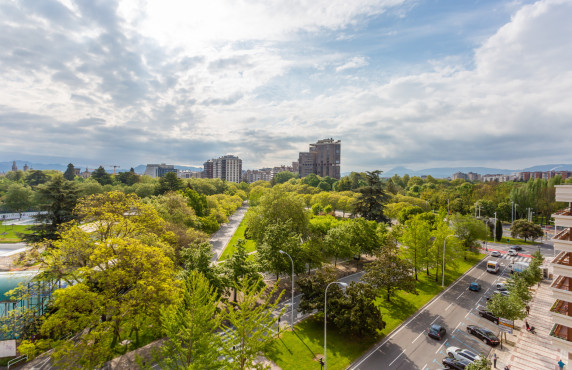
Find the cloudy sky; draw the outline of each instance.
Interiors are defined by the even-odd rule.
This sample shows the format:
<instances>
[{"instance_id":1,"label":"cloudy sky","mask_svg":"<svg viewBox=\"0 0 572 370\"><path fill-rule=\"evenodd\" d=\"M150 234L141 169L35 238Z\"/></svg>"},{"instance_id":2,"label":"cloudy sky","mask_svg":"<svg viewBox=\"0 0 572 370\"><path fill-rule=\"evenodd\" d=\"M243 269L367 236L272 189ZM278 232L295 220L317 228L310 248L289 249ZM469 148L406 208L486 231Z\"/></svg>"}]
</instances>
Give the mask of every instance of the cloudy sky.
<instances>
[{"instance_id":1,"label":"cloudy sky","mask_svg":"<svg viewBox=\"0 0 572 370\"><path fill-rule=\"evenodd\" d=\"M245 169L291 163L311 142L328 137L342 140L342 172L406 166L413 169L458 166L486 166L517 169L539 164L572 162L572 6L571 0L518 1L484 0L219 0L197 1L169 0L0 0L0 161L20 160L90 165L119 164L122 168L148 163L164 162L183 165L201 165L207 159L227 154L240 155Z\"/></svg>"}]
</instances>

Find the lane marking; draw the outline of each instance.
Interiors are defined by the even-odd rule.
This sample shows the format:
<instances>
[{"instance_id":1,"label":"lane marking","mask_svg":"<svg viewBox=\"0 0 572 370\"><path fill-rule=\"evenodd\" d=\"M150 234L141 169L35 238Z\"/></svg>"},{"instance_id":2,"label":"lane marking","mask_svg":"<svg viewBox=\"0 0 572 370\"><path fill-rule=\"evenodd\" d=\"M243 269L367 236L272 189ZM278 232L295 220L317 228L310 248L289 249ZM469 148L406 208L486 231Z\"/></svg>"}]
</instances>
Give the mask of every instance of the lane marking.
<instances>
[{"instance_id":1,"label":"lane marking","mask_svg":"<svg viewBox=\"0 0 572 370\"><path fill-rule=\"evenodd\" d=\"M401 352L402 353L398 355L388 366L390 366L405 352L405 350Z\"/></svg>"},{"instance_id":2,"label":"lane marking","mask_svg":"<svg viewBox=\"0 0 572 370\"><path fill-rule=\"evenodd\" d=\"M419 334L412 342L412 344L415 343L416 340L420 338L420 335L421 337L424 333L423 332Z\"/></svg>"},{"instance_id":3,"label":"lane marking","mask_svg":"<svg viewBox=\"0 0 572 370\"><path fill-rule=\"evenodd\" d=\"M465 319L466 319L470 313L472 311L470 311L466 314Z\"/></svg>"},{"instance_id":4,"label":"lane marking","mask_svg":"<svg viewBox=\"0 0 572 370\"><path fill-rule=\"evenodd\" d=\"M458 300L465 292L464 292L460 294L456 299Z\"/></svg>"},{"instance_id":5,"label":"lane marking","mask_svg":"<svg viewBox=\"0 0 572 370\"><path fill-rule=\"evenodd\" d=\"M452 306L453 302L449 304L445 310L446 311Z\"/></svg>"},{"instance_id":6,"label":"lane marking","mask_svg":"<svg viewBox=\"0 0 572 370\"><path fill-rule=\"evenodd\" d=\"M441 350L445 343L446 342L442 343L440 347L436 350L435 354L436 354Z\"/></svg>"},{"instance_id":7,"label":"lane marking","mask_svg":"<svg viewBox=\"0 0 572 370\"><path fill-rule=\"evenodd\" d=\"M487 272L485 271L480 275L479 276L477 279L479 279Z\"/></svg>"},{"instance_id":8,"label":"lane marking","mask_svg":"<svg viewBox=\"0 0 572 370\"><path fill-rule=\"evenodd\" d=\"M458 328L461 324L463 322L459 322L457 326L455 327L454 331L458 329Z\"/></svg>"},{"instance_id":9,"label":"lane marking","mask_svg":"<svg viewBox=\"0 0 572 370\"><path fill-rule=\"evenodd\" d=\"M439 320L440 316L438 316L429 324L432 325L438 318Z\"/></svg>"},{"instance_id":10,"label":"lane marking","mask_svg":"<svg viewBox=\"0 0 572 370\"><path fill-rule=\"evenodd\" d=\"M422 368L422 370L425 370L427 368L427 364L425 364Z\"/></svg>"}]
</instances>

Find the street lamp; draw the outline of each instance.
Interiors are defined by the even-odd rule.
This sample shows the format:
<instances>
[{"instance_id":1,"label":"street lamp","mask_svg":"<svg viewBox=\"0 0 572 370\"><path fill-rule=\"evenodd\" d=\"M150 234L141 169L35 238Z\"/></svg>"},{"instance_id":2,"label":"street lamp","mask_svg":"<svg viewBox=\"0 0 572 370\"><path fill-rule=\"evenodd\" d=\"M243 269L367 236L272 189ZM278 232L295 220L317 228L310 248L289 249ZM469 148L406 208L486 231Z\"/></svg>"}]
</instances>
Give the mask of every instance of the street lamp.
<instances>
[{"instance_id":1,"label":"street lamp","mask_svg":"<svg viewBox=\"0 0 572 370\"><path fill-rule=\"evenodd\" d=\"M443 255L442 272L442 287L444 287L444 275L445 267L444 269L445 259L445 251L446 241L448 237L459 237L456 235L447 235L444 240Z\"/></svg>"},{"instance_id":2,"label":"street lamp","mask_svg":"<svg viewBox=\"0 0 572 370\"><path fill-rule=\"evenodd\" d=\"M294 263L292 257L286 252L282 250L279 250L279 253L287 255L291 260L292 266L292 279L291 298L291 328L293 332L294 330L294 326L293 328L294 322Z\"/></svg>"},{"instance_id":3,"label":"street lamp","mask_svg":"<svg viewBox=\"0 0 572 370\"><path fill-rule=\"evenodd\" d=\"M327 370L327 341L326 343L327 337L327 323L326 319L327 309L326 310L327 302L327 293L328 289L331 284L338 284L344 289L349 285L346 283L336 281L328 284L325 290L325 295L324 316L324 370Z\"/></svg>"}]
</instances>

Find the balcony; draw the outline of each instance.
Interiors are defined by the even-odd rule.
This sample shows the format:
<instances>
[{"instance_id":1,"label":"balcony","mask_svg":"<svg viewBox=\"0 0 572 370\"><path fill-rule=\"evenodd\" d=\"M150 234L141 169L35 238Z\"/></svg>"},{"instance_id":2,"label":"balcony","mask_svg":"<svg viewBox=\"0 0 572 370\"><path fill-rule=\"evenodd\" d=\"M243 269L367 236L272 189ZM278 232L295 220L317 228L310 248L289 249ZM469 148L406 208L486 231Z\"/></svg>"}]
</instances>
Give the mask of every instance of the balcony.
<instances>
[{"instance_id":1,"label":"balcony","mask_svg":"<svg viewBox=\"0 0 572 370\"><path fill-rule=\"evenodd\" d=\"M555 220L556 225L564 227L572 227L572 213L570 208L566 208L564 209L559 211L552 214Z\"/></svg>"},{"instance_id":2,"label":"balcony","mask_svg":"<svg viewBox=\"0 0 572 370\"><path fill-rule=\"evenodd\" d=\"M555 324L552 329L550 333L551 338L554 345L564 351L568 352L572 352L572 342L568 340L568 327L560 324Z\"/></svg>"},{"instance_id":3,"label":"balcony","mask_svg":"<svg viewBox=\"0 0 572 370\"><path fill-rule=\"evenodd\" d=\"M570 252L561 252L552 260L552 265L555 275L560 275L570 277L572 277L572 267L570 264Z\"/></svg>"},{"instance_id":4,"label":"balcony","mask_svg":"<svg viewBox=\"0 0 572 370\"><path fill-rule=\"evenodd\" d=\"M571 233L569 227L568 229L564 229L551 239L554 243L554 248L561 251L572 252L572 246Z\"/></svg>"},{"instance_id":5,"label":"balcony","mask_svg":"<svg viewBox=\"0 0 572 370\"><path fill-rule=\"evenodd\" d=\"M563 325L568 327L572 327L572 316L568 316L568 302L561 300L557 300L552 307L550 311L553 318L553 322L557 324Z\"/></svg>"},{"instance_id":6,"label":"balcony","mask_svg":"<svg viewBox=\"0 0 572 370\"><path fill-rule=\"evenodd\" d=\"M555 199L558 202L572 202L572 186L568 185L557 185L555 186L556 190L556 194Z\"/></svg>"},{"instance_id":7,"label":"balcony","mask_svg":"<svg viewBox=\"0 0 572 370\"><path fill-rule=\"evenodd\" d=\"M572 291L568 291L570 285L571 279L565 276L559 276L551 285L551 289L553 293L554 298L568 302L572 302Z\"/></svg>"}]
</instances>

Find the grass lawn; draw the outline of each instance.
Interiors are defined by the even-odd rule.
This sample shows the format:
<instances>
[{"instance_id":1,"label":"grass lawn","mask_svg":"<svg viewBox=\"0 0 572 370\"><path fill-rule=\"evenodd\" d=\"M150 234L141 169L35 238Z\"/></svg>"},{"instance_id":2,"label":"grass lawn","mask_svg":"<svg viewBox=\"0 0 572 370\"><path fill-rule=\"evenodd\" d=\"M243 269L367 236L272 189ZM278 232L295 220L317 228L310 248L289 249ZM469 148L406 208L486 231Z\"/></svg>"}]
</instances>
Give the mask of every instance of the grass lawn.
<instances>
[{"instance_id":1,"label":"grass lawn","mask_svg":"<svg viewBox=\"0 0 572 370\"><path fill-rule=\"evenodd\" d=\"M246 226L246 214L239 226L219 259L221 261L226 259L234 253L235 247L236 242L240 239L245 239L246 243L245 245L247 253L255 251L256 245L254 241L252 240L246 240L245 234Z\"/></svg>"},{"instance_id":2,"label":"grass lawn","mask_svg":"<svg viewBox=\"0 0 572 370\"><path fill-rule=\"evenodd\" d=\"M2 225L0 222L0 243L11 243L20 242L21 240L17 233L28 233L31 231L28 231L29 226L23 225Z\"/></svg>"},{"instance_id":3,"label":"grass lawn","mask_svg":"<svg viewBox=\"0 0 572 370\"><path fill-rule=\"evenodd\" d=\"M503 236L500 242L495 240L493 242L493 238L489 238L487 241L501 244L514 245L535 245L540 244L540 243L533 241L530 240L524 241L524 239L518 239L507 236Z\"/></svg>"},{"instance_id":4,"label":"grass lawn","mask_svg":"<svg viewBox=\"0 0 572 370\"><path fill-rule=\"evenodd\" d=\"M335 327L329 325L328 336L328 367L332 369L344 369L373 345L387 335L429 301L442 290L439 276L439 283L435 282L435 270L429 271L433 273L428 277L423 273L418 274L419 280L417 285L418 295L400 292L389 303L385 301L385 297L380 297L376 300L386 326L378 338L348 338L348 336L337 333ZM323 321L311 318L295 326L295 332L285 331L280 338L276 339L272 348L266 355L283 369L317 369L320 363L313 360L317 354L323 354ZM459 260L456 267L446 267L445 281L446 287L486 256L483 254L469 255L467 261Z\"/></svg>"}]
</instances>

